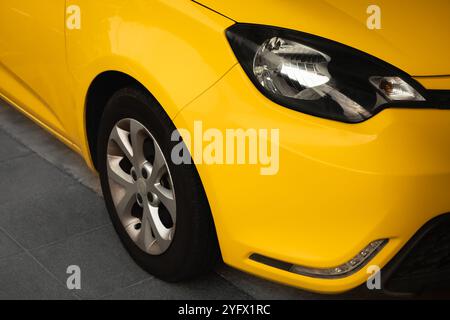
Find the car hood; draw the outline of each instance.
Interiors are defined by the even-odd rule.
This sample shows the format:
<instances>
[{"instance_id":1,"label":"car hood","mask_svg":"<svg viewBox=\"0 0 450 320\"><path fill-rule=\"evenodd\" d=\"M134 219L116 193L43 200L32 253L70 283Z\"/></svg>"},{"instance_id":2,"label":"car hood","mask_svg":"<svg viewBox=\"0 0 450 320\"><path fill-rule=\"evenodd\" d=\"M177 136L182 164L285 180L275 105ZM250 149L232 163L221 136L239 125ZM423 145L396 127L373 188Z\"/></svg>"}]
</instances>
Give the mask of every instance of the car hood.
<instances>
[{"instance_id":1,"label":"car hood","mask_svg":"<svg viewBox=\"0 0 450 320\"><path fill-rule=\"evenodd\" d=\"M363 0L332 0L328 1L318 0L245 0L200 0L199 3L238 22L269 25L293 29L327 38L347 45L368 53L394 65L413 76L427 76L450 75L450 1L444 0L411 1L407 0L377 0L376 3L381 10L381 30L370 30L367 26L369 1Z\"/></svg>"}]
</instances>

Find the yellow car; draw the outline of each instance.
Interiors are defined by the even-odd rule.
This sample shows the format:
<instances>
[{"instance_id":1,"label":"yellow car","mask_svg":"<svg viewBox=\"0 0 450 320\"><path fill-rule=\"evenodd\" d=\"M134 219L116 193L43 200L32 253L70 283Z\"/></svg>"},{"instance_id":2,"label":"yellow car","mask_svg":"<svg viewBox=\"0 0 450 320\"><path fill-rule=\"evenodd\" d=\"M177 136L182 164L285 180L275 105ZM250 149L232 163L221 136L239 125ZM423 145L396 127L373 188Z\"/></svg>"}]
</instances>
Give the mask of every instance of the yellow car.
<instances>
[{"instance_id":1,"label":"yellow car","mask_svg":"<svg viewBox=\"0 0 450 320\"><path fill-rule=\"evenodd\" d=\"M82 155L91 168L99 172L106 204L121 240L137 262L155 276L168 281L179 281L209 270L219 256L230 266L268 279L317 292L332 293L344 292L365 284L369 277L381 276L381 282L391 290L399 290L401 279L413 284L412 279L434 281L436 272L449 271L450 226L446 215L450 210L450 2L446 0L412 1L376 0L376 7L366 0L309 1L167 0L20 0L1 0L0 5L0 96ZM257 154L252 154L252 141L260 143ZM239 143L237 133L245 133Z\"/></svg>"}]
</instances>

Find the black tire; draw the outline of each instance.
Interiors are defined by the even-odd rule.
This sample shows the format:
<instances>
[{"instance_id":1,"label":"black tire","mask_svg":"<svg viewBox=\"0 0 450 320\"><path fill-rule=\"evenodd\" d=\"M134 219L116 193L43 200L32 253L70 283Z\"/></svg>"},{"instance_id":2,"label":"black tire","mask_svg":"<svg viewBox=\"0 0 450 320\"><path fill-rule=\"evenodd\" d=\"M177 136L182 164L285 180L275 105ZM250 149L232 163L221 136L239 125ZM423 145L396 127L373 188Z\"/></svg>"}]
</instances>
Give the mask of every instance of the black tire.
<instances>
[{"instance_id":1,"label":"black tire","mask_svg":"<svg viewBox=\"0 0 450 320\"><path fill-rule=\"evenodd\" d=\"M141 250L130 237L118 217L111 194L107 172L107 147L110 134L116 123L123 119L129 118L137 120L145 126L157 141L165 157L170 160L171 150L177 144L171 141L171 135L176 128L163 109L153 96L140 87L127 87L116 92L109 101L102 117L99 132L97 149L98 168L105 202L114 226L122 242L132 257L140 266L153 275L165 281L174 282L188 279L209 271L220 256L214 224L205 193L195 165L173 165L172 160L168 162L176 194L177 218L176 231L169 249L160 255L151 255Z\"/></svg>"}]
</instances>

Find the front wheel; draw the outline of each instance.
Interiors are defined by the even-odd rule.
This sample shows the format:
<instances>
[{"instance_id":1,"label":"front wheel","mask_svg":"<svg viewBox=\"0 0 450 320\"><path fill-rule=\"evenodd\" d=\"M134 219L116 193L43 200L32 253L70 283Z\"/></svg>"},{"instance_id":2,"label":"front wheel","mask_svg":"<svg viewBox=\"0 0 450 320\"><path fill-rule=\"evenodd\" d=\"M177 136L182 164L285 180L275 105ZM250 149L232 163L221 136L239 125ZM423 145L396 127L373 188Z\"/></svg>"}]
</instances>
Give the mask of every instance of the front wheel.
<instances>
[{"instance_id":1,"label":"front wheel","mask_svg":"<svg viewBox=\"0 0 450 320\"><path fill-rule=\"evenodd\" d=\"M208 203L199 177L194 165L174 165L171 159L171 151L176 143L170 140L175 127L172 122L155 99L141 88L129 87L118 91L109 101L102 118L98 140L98 167L105 201L113 223L124 245L136 262L153 275L167 281L177 281L187 279L210 270L218 255L218 249L214 226Z\"/></svg>"}]
</instances>

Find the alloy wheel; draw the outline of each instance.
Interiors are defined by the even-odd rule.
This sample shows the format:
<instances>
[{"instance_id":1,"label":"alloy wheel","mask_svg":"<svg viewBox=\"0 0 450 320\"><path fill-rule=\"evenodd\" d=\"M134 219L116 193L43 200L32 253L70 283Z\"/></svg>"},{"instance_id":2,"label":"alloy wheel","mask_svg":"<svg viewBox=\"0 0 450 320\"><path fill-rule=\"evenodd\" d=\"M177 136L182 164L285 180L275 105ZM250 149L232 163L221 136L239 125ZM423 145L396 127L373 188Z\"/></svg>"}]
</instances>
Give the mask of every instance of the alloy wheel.
<instances>
[{"instance_id":1,"label":"alloy wheel","mask_svg":"<svg viewBox=\"0 0 450 320\"><path fill-rule=\"evenodd\" d=\"M144 125L133 119L123 119L114 126L110 134L107 151L107 163L109 184L111 193L116 210L122 224L130 237L141 250L152 255L159 255L165 252L171 245L175 232L177 213L176 207L175 190L167 162L157 141Z\"/></svg>"}]
</instances>

